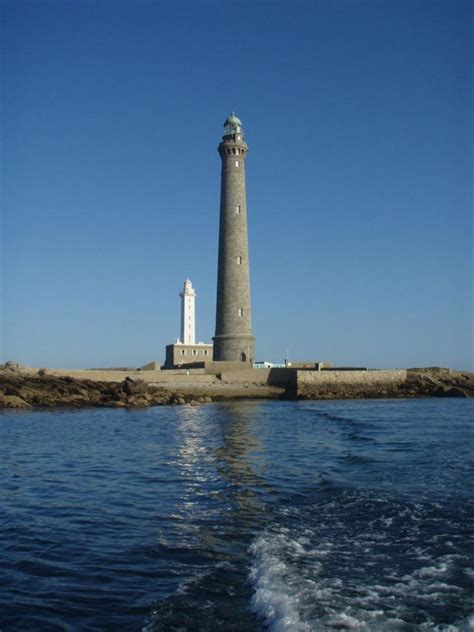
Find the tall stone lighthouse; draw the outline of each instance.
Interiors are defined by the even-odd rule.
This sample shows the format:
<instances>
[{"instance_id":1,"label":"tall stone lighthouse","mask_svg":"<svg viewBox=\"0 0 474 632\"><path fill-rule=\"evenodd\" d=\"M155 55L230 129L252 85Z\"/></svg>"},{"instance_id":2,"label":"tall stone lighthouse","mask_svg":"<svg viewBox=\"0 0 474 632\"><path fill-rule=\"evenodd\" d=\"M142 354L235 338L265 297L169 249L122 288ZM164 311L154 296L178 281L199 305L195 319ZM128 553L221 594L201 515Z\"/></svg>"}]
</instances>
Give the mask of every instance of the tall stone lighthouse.
<instances>
[{"instance_id":1,"label":"tall stone lighthouse","mask_svg":"<svg viewBox=\"0 0 474 632\"><path fill-rule=\"evenodd\" d=\"M245 169L245 163L248 151L244 138L242 123L233 112L224 124L224 134L218 149L222 161L219 240L216 322L213 356L215 361L224 361L253 363L255 357L254 353L255 339L252 334L248 246Z\"/></svg>"}]
</instances>

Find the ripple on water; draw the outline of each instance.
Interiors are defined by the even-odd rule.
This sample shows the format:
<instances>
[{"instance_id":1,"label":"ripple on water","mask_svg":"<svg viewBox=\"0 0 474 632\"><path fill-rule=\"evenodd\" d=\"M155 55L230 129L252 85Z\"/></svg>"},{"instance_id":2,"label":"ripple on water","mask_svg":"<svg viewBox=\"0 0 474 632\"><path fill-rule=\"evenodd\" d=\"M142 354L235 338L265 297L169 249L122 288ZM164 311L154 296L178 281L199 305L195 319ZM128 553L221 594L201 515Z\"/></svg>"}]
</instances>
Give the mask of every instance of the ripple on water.
<instances>
[{"instance_id":1,"label":"ripple on water","mask_svg":"<svg viewBox=\"0 0 474 632\"><path fill-rule=\"evenodd\" d=\"M0 628L5 631L98 630L196 631L235 630L239 632L336 629L461 631L474 628L471 596L474 592L472 564L474 531L472 403L465 401L382 402L241 402L198 407L163 407L140 411L112 410L0 413L0 586Z\"/></svg>"},{"instance_id":2,"label":"ripple on water","mask_svg":"<svg viewBox=\"0 0 474 632\"><path fill-rule=\"evenodd\" d=\"M348 489L333 489L335 497L291 512L268 527L255 538L249 550L253 558L249 578L254 588L252 608L273 632L342 629L379 630L443 630L451 632L474 629L473 605L474 583L469 575L473 558L474 506L459 508L454 512L435 504L401 503L394 495Z\"/></svg>"}]
</instances>

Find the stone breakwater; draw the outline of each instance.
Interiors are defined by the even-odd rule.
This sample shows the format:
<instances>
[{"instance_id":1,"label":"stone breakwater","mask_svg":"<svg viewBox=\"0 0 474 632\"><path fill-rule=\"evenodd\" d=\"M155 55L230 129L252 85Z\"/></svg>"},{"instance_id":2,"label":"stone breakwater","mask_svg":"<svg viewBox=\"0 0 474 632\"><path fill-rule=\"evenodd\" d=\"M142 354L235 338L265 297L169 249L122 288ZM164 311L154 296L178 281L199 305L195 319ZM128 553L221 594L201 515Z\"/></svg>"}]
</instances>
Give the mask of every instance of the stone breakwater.
<instances>
[{"instance_id":1,"label":"stone breakwater","mask_svg":"<svg viewBox=\"0 0 474 632\"><path fill-rule=\"evenodd\" d=\"M426 369L355 371L317 371L289 369L267 370L251 369L208 375L202 373L174 375L170 372L150 371L137 372L103 371L60 371L28 369L11 364L0 370L0 408L61 407L140 407L183 404L197 404L238 399L262 398L311 399L347 399L433 397L474 397L474 374L438 368Z\"/></svg>"},{"instance_id":2,"label":"stone breakwater","mask_svg":"<svg viewBox=\"0 0 474 632\"><path fill-rule=\"evenodd\" d=\"M436 396L449 397L474 397L474 374L439 368L425 369L385 370L363 371L298 371L296 375L296 389L297 397L303 399L348 399L428 397Z\"/></svg>"}]
</instances>

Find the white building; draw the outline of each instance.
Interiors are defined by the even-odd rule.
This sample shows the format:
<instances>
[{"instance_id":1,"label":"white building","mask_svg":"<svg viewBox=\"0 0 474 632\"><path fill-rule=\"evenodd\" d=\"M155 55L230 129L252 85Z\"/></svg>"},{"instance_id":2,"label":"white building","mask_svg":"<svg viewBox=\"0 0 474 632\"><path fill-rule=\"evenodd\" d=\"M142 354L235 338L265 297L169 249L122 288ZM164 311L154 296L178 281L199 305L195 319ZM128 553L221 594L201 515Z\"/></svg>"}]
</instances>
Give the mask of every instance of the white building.
<instances>
[{"instance_id":1,"label":"white building","mask_svg":"<svg viewBox=\"0 0 474 632\"><path fill-rule=\"evenodd\" d=\"M200 342L196 343L196 334L195 305L196 292L193 287L190 279L186 279L183 289L179 295L181 298L181 329L180 336L175 343L166 346L165 368L169 369L195 365L204 366L206 362L212 361L213 357L213 345Z\"/></svg>"},{"instance_id":2,"label":"white building","mask_svg":"<svg viewBox=\"0 0 474 632\"><path fill-rule=\"evenodd\" d=\"M188 278L185 282L182 292L180 292L181 302L181 337L179 341L181 344L188 345L195 345L195 301L196 293L192 286L192 281Z\"/></svg>"}]
</instances>

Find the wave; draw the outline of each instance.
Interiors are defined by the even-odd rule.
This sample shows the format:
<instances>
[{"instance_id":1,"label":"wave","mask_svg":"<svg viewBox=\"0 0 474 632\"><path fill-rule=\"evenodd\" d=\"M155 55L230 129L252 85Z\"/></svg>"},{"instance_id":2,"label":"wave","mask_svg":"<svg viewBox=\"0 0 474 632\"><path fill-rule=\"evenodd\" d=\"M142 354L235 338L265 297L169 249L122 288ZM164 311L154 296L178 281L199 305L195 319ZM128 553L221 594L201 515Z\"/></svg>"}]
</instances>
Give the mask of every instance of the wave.
<instances>
[{"instance_id":1,"label":"wave","mask_svg":"<svg viewBox=\"0 0 474 632\"><path fill-rule=\"evenodd\" d=\"M335 413L324 411L319 408L312 408L311 411L316 413L318 417L322 417L323 418L331 421L342 422L351 424L354 423L358 423L359 420L352 417L343 416Z\"/></svg>"},{"instance_id":2,"label":"wave","mask_svg":"<svg viewBox=\"0 0 474 632\"><path fill-rule=\"evenodd\" d=\"M370 456L366 454L356 454L352 452L348 452L342 456L342 460L348 463L353 464L364 464L376 461L376 459L374 456Z\"/></svg>"},{"instance_id":3,"label":"wave","mask_svg":"<svg viewBox=\"0 0 474 632\"><path fill-rule=\"evenodd\" d=\"M334 502L293 513L292 520L281 520L269 526L255 538L250 547L252 559L249 580L253 588L252 609L272 632L306 632L321 630L344 629L376 631L429 630L448 632L466 632L474 629L471 597L474 585L470 571L470 559L462 532L465 517L436 516L436 507L417 504L407 506L384 495L369 496L355 492L347 492Z\"/></svg>"}]
</instances>

